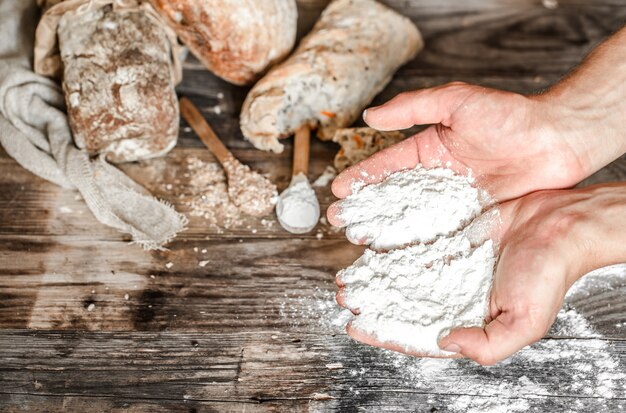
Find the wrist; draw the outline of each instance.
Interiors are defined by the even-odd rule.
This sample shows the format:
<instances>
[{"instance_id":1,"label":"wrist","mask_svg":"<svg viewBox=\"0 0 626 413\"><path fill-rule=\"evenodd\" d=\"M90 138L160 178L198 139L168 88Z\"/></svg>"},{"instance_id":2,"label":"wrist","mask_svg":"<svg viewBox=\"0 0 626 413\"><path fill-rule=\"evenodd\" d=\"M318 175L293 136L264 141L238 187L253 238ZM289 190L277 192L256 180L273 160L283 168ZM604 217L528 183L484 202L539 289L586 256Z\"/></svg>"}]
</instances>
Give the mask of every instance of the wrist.
<instances>
[{"instance_id":1,"label":"wrist","mask_svg":"<svg viewBox=\"0 0 626 413\"><path fill-rule=\"evenodd\" d=\"M564 90L558 88L540 96L534 97L543 128L547 129L554 140L564 142L570 150L568 154L561 154L567 157L565 163L572 171L572 185L581 181L616 159L626 152L626 86L623 92L623 100L617 101L615 94L600 96L584 96L575 90Z\"/></svg>"},{"instance_id":2,"label":"wrist","mask_svg":"<svg viewBox=\"0 0 626 413\"><path fill-rule=\"evenodd\" d=\"M576 270L572 274L573 278L570 285L584 275L596 269L615 264L626 262L626 182L597 185L579 190L580 217L578 224L572 226L573 232L570 236L576 243L578 248L572 248L578 262Z\"/></svg>"},{"instance_id":3,"label":"wrist","mask_svg":"<svg viewBox=\"0 0 626 413\"><path fill-rule=\"evenodd\" d=\"M553 131L558 134L557 138L566 139L576 154L576 159L583 168L583 179L617 158L626 152L626 29L623 29L595 49L578 68L552 87L547 93L535 97L541 108L541 114L545 114Z\"/></svg>"}]
</instances>

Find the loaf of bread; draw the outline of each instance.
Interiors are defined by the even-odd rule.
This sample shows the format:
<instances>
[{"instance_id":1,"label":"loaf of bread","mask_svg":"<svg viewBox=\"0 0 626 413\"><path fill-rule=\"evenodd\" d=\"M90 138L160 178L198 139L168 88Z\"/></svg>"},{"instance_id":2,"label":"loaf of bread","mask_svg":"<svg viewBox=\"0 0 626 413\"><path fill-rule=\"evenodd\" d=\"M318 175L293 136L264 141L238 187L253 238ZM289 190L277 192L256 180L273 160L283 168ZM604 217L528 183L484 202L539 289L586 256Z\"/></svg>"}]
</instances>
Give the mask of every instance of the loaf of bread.
<instances>
[{"instance_id":1,"label":"loaf of bread","mask_svg":"<svg viewBox=\"0 0 626 413\"><path fill-rule=\"evenodd\" d=\"M349 167L367 158L377 152L399 142L405 138L404 134L398 131L391 131L385 132L366 127L361 128L347 128L337 129L332 139L334 142L338 143L341 147L334 159L334 167L340 172Z\"/></svg>"},{"instance_id":2,"label":"loaf of bread","mask_svg":"<svg viewBox=\"0 0 626 413\"><path fill-rule=\"evenodd\" d=\"M106 153L107 159L113 162L133 161L163 155L175 145L178 134L178 107L171 67L170 45L165 33L153 16L149 16L141 9L114 9L110 4L103 7L88 7L84 10L63 14L58 23L58 44L63 65L63 87L65 95L69 121L76 145L92 154Z\"/></svg>"},{"instance_id":3,"label":"loaf of bread","mask_svg":"<svg viewBox=\"0 0 626 413\"><path fill-rule=\"evenodd\" d=\"M297 22L297 9L295 0L150 0L154 7L166 20L194 55L211 71L225 80L238 85L250 84L271 65L283 59L291 50L295 42Z\"/></svg>"},{"instance_id":4,"label":"loaf of bread","mask_svg":"<svg viewBox=\"0 0 626 413\"><path fill-rule=\"evenodd\" d=\"M414 57L423 45L419 31L410 20L373 0L335 0L326 8L310 34L305 37L291 57L271 71L252 88L243 105L240 120L242 134L259 149L281 152L284 146L277 140L292 135L297 128L307 124L314 128L319 128L317 134L321 139L332 139L335 129L348 126L358 117L365 106L385 87L399 67Z\"/></svg>"}]
</instances>

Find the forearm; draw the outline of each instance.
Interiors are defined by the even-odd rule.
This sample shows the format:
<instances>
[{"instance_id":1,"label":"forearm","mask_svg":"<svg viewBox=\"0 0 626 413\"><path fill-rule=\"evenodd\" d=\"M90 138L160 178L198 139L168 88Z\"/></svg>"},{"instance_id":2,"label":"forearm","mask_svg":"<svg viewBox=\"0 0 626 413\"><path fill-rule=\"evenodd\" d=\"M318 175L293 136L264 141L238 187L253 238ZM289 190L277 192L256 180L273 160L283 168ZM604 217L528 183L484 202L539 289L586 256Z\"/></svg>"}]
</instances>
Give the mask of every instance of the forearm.
<instances>
[{"instance_id":1,"label":"forearm","mask_svg":"<svg viewBox=\"0 0 626 413\"><path fill-rule=\"evenodd\" d=\"M549 106L546 111L551 117L550 121L564 137L572 141L572 146L578 155L585 173L589 175L626 152L626 28L624 28L597 47L582 63L579 67L538 99Z\"/></svg>"}]
</instances>

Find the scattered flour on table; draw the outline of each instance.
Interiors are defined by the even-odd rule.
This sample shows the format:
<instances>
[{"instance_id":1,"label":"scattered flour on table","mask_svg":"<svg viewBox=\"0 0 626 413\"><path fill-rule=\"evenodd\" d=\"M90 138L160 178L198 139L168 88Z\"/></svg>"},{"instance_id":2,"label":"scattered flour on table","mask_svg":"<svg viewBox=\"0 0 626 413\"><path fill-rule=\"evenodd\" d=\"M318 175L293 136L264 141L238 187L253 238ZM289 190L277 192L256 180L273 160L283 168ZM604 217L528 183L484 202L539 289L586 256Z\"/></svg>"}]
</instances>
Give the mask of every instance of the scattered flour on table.
<instances>
[{"instance_id":1,"label":"scattered flour on table","mask_svg":"<svg viewBox=\"0 0 626 413\"><path fill-rule=\"evenodd\" d=\"M475 181L470 177L456 175L452 170L444 168L426 169L419 166L413 169L394 173L378 184L374 184L359 188L359 183L355 184L356 191L341 202L339 217L347 225L346 234L350 240L362 240L373 248L387 250L418 242L429 242L442 235L450 235L480 214L485 195L471 184Z\"/></svg>"},{"instance_id":2,"label":"scattered flour on table","mask_svg":"<svg viewBox=\"0 0 626 413\"><path fill-rule=\"evenodd\" d=\"M452 329L459 327L482 327L488 310L488 303L496 256L492 240L481 240L474 246L470 240L470 232L475 232L474 225L468 225L482 210L480 191L472 186L472 180L445 169L426 170L419 167L394 174L380 183L358 189L341 204L341 216L348 224L347 232L352 238L365 239L374 246L388 249L419 241L421 243L380 253L369 249L352 265L338 273L338 278L344 286L342 297L349 308L358 310L359 314L351 321L351 328L364 332L382 342L386 342L413 353L435 356L452 355L439 349L438 340Z\"/></svg>"},{"instance_id":3,"label":"scattered flour on table","mask_svg":"<svg viewBox=\"0 0 626 413\"><path fill-rule=\"evenodd\" d=\"M288 227L293 232L299 231L306 232L316 225L320 217L320 210L318 201L315 192L312 188L307 178L304 174L299 174L294 176L291 184L280 196L276 208L276 213L279 221L284 227Z\"/></svg>"},{"instance_id":4,"label":"scattered flour on table","mask_svg":"<svg viewBox=\"0 0 626 413\"><path fill-rule=\"evenodd\" d=\"M564 308L547 336L569 336L573 332L584 339L545 339L522 350L506 360L494 366L484 367L464 359L443 359L417 358L357 344L341 334L345 323L352 315L349 311L338 307L334 300L334 291L330 288L285 295L279 299L279 315L290 324L289 332L308 346L306 333L317 337L330 337L336 335L332 352L323 354L323 361L319 368L332 372L334 383L351 382L351 393L359 392L359 400L367 400L369 411L381 410L391 402L390 395L383 389L391 389L403 393L427 393L429 405L424 411L440 411L464 413L477 413L542 412L547 405L555 412L586 413L593 411L619 411L626 406L613 398L626 398L626 377L610 341L602 339L585 318L570 306L572 298L607 292L606 288L626 290L626 266L616 266L600 275L595 272L577 282L568 294ZM326 393L339 397L341 385L329 385ZM342 363L342 369L328 370L326 364Z\"/></svg>"}]
</instances>

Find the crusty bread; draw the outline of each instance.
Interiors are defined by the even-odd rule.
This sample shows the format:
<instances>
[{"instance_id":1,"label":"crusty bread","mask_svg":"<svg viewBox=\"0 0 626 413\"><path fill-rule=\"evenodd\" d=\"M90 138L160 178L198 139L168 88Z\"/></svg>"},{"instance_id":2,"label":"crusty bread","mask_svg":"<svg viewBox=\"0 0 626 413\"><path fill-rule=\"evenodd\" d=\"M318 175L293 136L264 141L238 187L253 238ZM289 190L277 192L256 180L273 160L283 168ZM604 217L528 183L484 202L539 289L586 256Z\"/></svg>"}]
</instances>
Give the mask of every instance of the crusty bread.
<instances>
[{"instance_id":1,"label":"crusty bread","mask_svg":"<svg viewBox=\"0 0 626 413\"><path fill-rule=\"evenodd\" d=\"M391 131L385 132L366 127L361 128L349 128L337 129L332 139L334 142L338 143L341 147L334 159L334 167L340 172L349 167L367 158L377 152L399 142L405 138L404 134L398 131Z\"/></svg>"},{"instance_id":2,"label":"crusty bread","mask_svg":"<svg viewBox=\"0 0 626 413\"><path fill-rule=\"evenodd\" d=\"M69 121L76 145L92 154L105 153L111 162L133 161L159 156L167 152L175 145L178 134L178 106L171 72L169 43L161 27L141 10L127 11L114 11L111 5L63 15L59 21L58 32L59 48L64 66L63 87L65 94Z\"/></svg>"},{"instance_id":3,"label":"crusty bread","mask_svg":"<svg viewBox=\"0 0 626 413\"><path fill-rule=\"evenodd\" d=\"M272 64L283 59L291 50L295 42L297 22L297 9L295 0L150 0L158 12L163 16L194 55L212 72L231 83L242 85L251 83Z\"/></svg>"},{"instance_id":4,"label":"crusty bread","mask_svg":"<svg viewBox=\"0 0 626 413\"><path fill-rule=\"evenodd\" d=\"M419 31L410 20L373 0L335 0L326 8L310 34L303 39L294 54L283 63L273 69L252 88L243 105L240 120L243 135L259 149L281 152L284 146L277 140L292 135L297 128L306 124L318 129L317 136L323 139L332 139L335 129L348 126L358 117L363 109L390 81L394 72L403 64L414 57L423 45Z\"/></svg>"}]
</instances>

